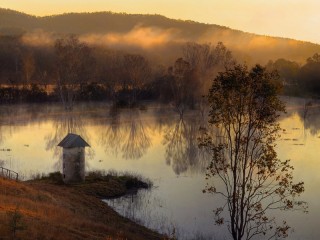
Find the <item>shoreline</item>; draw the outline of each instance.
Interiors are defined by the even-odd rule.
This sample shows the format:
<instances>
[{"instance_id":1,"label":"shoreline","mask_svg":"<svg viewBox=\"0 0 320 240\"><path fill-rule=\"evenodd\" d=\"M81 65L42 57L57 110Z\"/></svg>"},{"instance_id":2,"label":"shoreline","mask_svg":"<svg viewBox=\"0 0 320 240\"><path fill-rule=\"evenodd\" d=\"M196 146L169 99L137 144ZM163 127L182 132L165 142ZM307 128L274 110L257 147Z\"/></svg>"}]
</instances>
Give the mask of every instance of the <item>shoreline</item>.
<instances>
[{"instance_id":1,"label":"shoreline","mask_svg":"<svg viewBox=\"0 0 320 240\"><path fill-rule=\"evenodd\" d=\"M103 203L102 199L119 197L145 187L144 183L136 181L133 177L125 176L110 176L103 178L95 176L94 179L91 175L85 183L70 185L61 184L52 179L41 179L31 180L24 182L17 182L0 178L0 200L3 204L0 207L0 233L4 236L13 234L12 224L12 216L19 215L19 224L24 226L16 229L16 237L23 239L42 239L133 239L167 239L165 236L138 224L131 220L121 216L104 202Z\"/></svg>"}]
</instances>

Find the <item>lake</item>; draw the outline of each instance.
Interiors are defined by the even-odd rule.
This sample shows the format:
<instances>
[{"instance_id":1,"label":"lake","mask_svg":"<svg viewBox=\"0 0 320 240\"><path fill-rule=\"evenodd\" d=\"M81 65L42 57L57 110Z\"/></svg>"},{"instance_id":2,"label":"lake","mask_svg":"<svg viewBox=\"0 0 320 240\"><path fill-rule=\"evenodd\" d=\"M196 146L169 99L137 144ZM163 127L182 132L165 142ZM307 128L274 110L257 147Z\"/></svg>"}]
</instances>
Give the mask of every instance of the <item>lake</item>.
<instances>
[{"instance_id":1,"label":"lake","mask_svg":"<svg viewBox=\"0 0 320 240\"><path fill-rule=\"evenodd\" d=\"M193 110L187 111L182 119L171 107L152 104L148 104L142 109L114 109L105 103L77 104L73 112L65 112L59 104L25 105L0 105L0 165L18 172L20 177L28 179L37 174L61 170L61 150L57 145L68 132L79 134L92 146L86 149L86 170L90 171L99 170L137 173L152 180L155 186L150 190L142 190L136 195L105 201L121 214L149 227L164 233L173 233L181 239L230 239L226 228L215 226L212 210L221 205L222 198L202 193L206 182L204 175L210 156L198 148L199 128L207 124L206 113ZM280 159L290 159L295 169L294 176L296 181L304 180L306 190L302 198L309 203L309 213L289 212L273 213L280 219L286 219L293 228L290 232L289 239L317 239L320 234L318 219L320 218L320 156L319 152L320 146L320 106L315 102L306 112L304 106L306 99L285 98L288 112L280 117L280 126L286 130L278 141L277 150Z\"/></svg>"}]
</instances>

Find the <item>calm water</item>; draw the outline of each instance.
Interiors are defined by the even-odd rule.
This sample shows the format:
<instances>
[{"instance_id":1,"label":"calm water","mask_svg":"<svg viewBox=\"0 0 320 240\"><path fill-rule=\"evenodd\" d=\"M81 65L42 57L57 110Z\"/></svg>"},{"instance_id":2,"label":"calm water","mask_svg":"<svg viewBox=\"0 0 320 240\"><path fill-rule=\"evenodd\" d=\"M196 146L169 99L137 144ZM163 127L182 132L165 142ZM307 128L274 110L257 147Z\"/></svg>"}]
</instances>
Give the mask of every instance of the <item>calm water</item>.
<instances>
[{"instance_id":1,"label":"calm water","mask_svg":"<svg viewBox=\"0 0 320 240\"><path fill-rule=\"evenodd\" d=\"M151 179L155 186L151 191L141 191L135 196L129 196L114 200L108 200L107 203L123 215L134 219L149 227L165 233L175 232L181 239L190 239L203 237L207 239L229 239L225 228L214 226L212 209L219 207L222 200L211 195L202 194L202 190L205 185L204 170L210 158L207 154L198 149L196 140L199 135L199 127L206 125L205 115L197 111L188 111L182 119L171 108L154 105L148 105L146 110L125 110L117 111L112 109L106 104L94 104L78 105L73 113L65 113L59 105L30 105L0 106L0 164L17 172L26 179L37 173L45 173L60 170L61 166L61 149L56 146L69 131L82 135L92 147L86 149L87 170L107 170L126 171L138 173ZM294 229L290 235L289 239L317 239L320 234L319 222L320 214L320 166L319 162L320 136L320 108L315 102L304 119L303 99L287 99L287 114L281 117L281 126L287 130L278 142L277 152L281 159L291 159L295 170L295 180L304 180L306 191L302 198L309 203L310 214L304 214L297 212L274 213L280 220L287 219L289 223Z\"/></svg>"}]
</instances>

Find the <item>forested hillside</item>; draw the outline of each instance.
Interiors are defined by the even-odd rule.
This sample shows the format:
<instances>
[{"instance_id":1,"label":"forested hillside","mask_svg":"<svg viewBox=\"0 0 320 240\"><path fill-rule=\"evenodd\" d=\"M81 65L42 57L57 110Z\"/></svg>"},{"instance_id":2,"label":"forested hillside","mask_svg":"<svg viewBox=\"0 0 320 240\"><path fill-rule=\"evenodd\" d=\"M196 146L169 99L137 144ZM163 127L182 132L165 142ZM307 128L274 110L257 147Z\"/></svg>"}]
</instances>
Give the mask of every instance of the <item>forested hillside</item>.
<instances>
[{"instance_id":1,"label":"forested hillside","mask_svg":"<svg viewBox=\"0 0 320 240\"><path fill-rule=\"evenodd\" d=\"M141 100L155 100L171 104L182 114L186 108L193 108L202 104L202 96L207 94L211 84L217 73L226 67L236 63L245 64L249 67L256 64L264 66L270 71L278 70L280 77L275 79L284 87L284 94L316 97L320 96L320 69L319 45L294 40L261 36L242 32L219 26L179 20L173 20L157 15L134 15L105 12L99 13L74 13L44 17L36 17L10 10L0 9L0 101L4 103L37 101L37 102L61 100L67 109L72 109L74 101L110 100L119 105L132 106Z\"/></svg>"},{"instance_id":2,"label":"forested hillside","mask_svg":"<svg viewBox=\"0 0 320 240\"><path fill-rule=\"evenodd\" d=\"M66 14L42 17L31 16L23 13L5 9L0 9L0 32L2 35L23 34L28 34L28 38L35 39L54 38L58 35L65 34L75 34L81 36L82 39L92 44L102 44L108 46L127 49L130 48L147 52L164 62L174 59L181 51L178 46L185 42L189 41L194 42L215 44L222 41L238 58L245 61L250 64L259 63L264 64L270 60L275 60L279 58L283 58L302 63L310 56L317 52L320 52L320 46L316 44L288 39L256 35L235 30L225 27L212 24L206 24L189 21L176 20L167 18L159 15L148 15L117 13L108 12L86 13L70 13Z\"/></svg>"}]
</instances>

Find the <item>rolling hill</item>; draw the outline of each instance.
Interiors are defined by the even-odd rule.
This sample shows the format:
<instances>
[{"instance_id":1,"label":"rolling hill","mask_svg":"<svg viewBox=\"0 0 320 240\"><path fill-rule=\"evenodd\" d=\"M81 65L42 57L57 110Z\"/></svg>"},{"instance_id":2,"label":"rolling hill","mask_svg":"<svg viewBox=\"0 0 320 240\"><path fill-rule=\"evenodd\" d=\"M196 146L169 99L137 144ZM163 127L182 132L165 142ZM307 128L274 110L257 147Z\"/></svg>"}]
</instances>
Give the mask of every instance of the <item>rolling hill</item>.
<instances>
[{"instance_id":1,"label":"rolling hill","mask_svg":"<svg viewBox=\"0 0 320 240\"><path fill-rule=\"evenodd\" d=\"M275 60L279 58L284 58L303 64L307 58L320 51L320 45L312 43L282 38L265 36L248 33L213 24L205 24L192 21L187 21L170 19L159 15L148 15L117 13L107 12L85 13L70 13L52 16L38 17L7 9L0 9L0 35L24 35L26 40L30 44L51 43L45 39L53 39L66 34L74 34L79 35L80 39L91 44L105 45L109 47L128 49L132 49L136 51L143 51L159 58L163 58L167 61L171 61L176 57L181 56L181 45L188 41L193 41L201 43L210 43L215 44L221 41L240 59L250 64L258 62L264 64L269 60Z\"/></svg>"}]
</instances>

